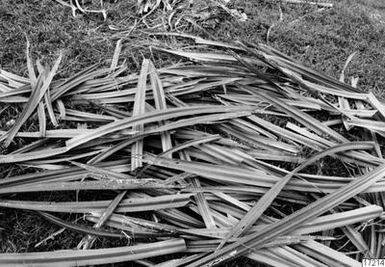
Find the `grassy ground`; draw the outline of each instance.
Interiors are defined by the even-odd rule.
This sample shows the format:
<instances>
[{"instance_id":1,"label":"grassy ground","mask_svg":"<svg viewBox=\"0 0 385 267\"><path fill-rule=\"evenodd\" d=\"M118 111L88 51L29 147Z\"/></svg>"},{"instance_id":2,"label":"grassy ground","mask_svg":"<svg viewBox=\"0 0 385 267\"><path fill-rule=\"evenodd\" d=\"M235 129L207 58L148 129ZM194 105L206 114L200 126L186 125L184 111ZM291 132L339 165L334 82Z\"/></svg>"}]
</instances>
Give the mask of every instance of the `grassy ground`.
<instances>
[{"instance_id":1,"label":"grassy ground","mask_svg":"<svg viewBox=\"0 0 385 267\"><path fill-rule=\"evenodd\" d=\"M348 0L338 1L333 8L321 10L315 6L286 4L273 1L251 1L239 0L230 2L230 6L244 11L248 17L247 22L239 22L215 9L209 11L218 15L207 21L198 16L186 16L184 23L184 31L226 41L237 39L253 43L266 42L303 63L334 77L338 78L348 56L354 52L358 52L346 71L346 77L359 77L358 86L365 91L371 91L384 98L385 77L383 73L385 66L385 38L385 4L381 0L359 1ZM51 62L58 54L60 50L64 50L65 58L61 66L58 77L65 78L94 63L107 60L112 57L116 40L132 30L134 23L140 19L136 14L136 1L127 1L121 0L116 3L106 3L108 17L106 21L98 14L72 16L71 10L51 0L15 1L0 0L0 68L27 77L25 50L26 45L25 34L30 39L33 60L40 59L44 62ZM35 248L36 244L59 229L55 226L51 225L33 213L11 210L0 210L0 218L1 252L22 252L74 248L82 236L66 231L56 238ZM163 39L150 37L142 32L147 26L140 24L125 40L122 54L133 71L137 71L143 56L152 56L147 45L180 46L174 39L167 38ZM1 113L4 107L0 106L0 129L6 129L6 122L18 115L18 110L7 114ZM165 30L160 26L162 12L160 10L157 17L144 21L155 31ZM4 177L15 172L14 166L6 166L0 175ZM164 58L160 58L155 55L156 62L159 66L168 62ZM112 245L106 240L101 240L97 245L105 247ZM17 172L26 172L31 170L18 168ZM229 266L236 266L240 263L230 263ZM279 20L281 8L282 20Z\"/></svg>"}]
</instances>

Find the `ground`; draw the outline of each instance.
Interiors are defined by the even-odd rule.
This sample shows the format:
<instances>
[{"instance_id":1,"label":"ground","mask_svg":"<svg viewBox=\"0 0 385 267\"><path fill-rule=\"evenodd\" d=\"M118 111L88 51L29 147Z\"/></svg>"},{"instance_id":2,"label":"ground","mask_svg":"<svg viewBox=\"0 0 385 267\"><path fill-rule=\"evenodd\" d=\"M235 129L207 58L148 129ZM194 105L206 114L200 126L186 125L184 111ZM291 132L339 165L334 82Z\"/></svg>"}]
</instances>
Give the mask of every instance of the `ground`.
<instances>
[{"instance_id":1,"label":"ground","mask_svg":"<svg viewBox=\"0 0 385 267\"><path fill-rule=\"evenodd\" d=\"M266 43L296 59L306 65L338 79L344 66L346 60L352 53L357 52L345 72L347 83L353 77L358 77L358 87L364 91L371 91L384 99L385 76L383 71L385 67L385 2L378 0L365 1L345 0L335 1L334 7L322 9L311 5L281 3L277 1L259 1L239 0L230 2L229 6L244 12L248 18L246 22L238 21L220 13L218 17L208 22L192 16L193 24L186 23L185 31L219 40L227 41L238 40L250 43ZM142 24L133 29L134 22L141 19L136 13L136 1L120 0L115 3L105 3L107 14L107 21L99 14L78 14L74 18L70 9L50 0L16 1L0 0L0 68L27 77L26 59L25 54L27 37L31 44L32 59L50 63L63 50L65 56L58 74L58 78L65 78L96 62L102 62L112 58L117 39L125 36L122 54L132 71L138 71L143 56L153 56L147 45L178 46L173 40L151 37L141 31L147 27ZM73 248L79 240L78 236L68 231L60 236L60 240L50 241L35 248L36 243L59 229L32 213L21 211L0 210L0 227L2 239L1 252L21 252ZM6 128L6 122L18 115L17 110L2 114L4 107L0 106L0 129ZM155 56L157 67L167 63L167 59ZM157 31L156 23L148 18L148 22ZM99 245L107 246L109 241L100 241ZM0 177L8 174L9 169L0 173ZM237 266L236 262L228 265Z\"/></svg>"}]
</instances>

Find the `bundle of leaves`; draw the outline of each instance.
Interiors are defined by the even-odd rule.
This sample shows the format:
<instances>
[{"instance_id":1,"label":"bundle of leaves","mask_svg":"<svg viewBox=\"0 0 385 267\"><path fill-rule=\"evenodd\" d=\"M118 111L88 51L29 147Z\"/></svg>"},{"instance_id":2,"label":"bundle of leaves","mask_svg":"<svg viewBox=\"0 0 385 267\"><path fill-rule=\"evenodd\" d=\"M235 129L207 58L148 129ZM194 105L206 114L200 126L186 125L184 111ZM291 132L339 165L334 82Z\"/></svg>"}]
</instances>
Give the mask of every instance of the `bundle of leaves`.
<instances>
[{"instance_id":1,"label":"bundle of leaves","mask_svg":"<svg viewBox=\"0 0 385 267\"><path fill-rule=\"evenodd\" d=\"M0 207L35 211L52 224L84 234L76 250L0 254L0 265L85 265L132 261L153 266L213 266L242 256L269 266L359 266L363 257L383 257L382 219L385 166L382 155L385 120L385 106L371 93L363 93L357 88L310 69L269 46L238 43L230 44L184 35L198 45L182 50L151 49L155 53L166 53L181 59L179 63L156 69L150 59L144 59L139 73L130 73L124 61L118 60L122 44L118 42L110 66L95 64L64 80L55 78L62 56L58 57L52 68L31 61L27 47L28 79L0 69L0 101L4 107L3 112L18 108L22 111L16 121L9 121L0 133L4 152L0 158L6 178L0 180ZM92 249L98 237L123 240L130 245ZM62 201L54 196L63 193L83 196L73 201ZM30 169L28 174L14 175L10 171L15 165ZM62 214L78 214L85 220L74 220ZM14 144L25 139L22 146ZM156 256L170 255L170 259ZM50 199L44 201L47 191Z\"/></svg>"}]
</instances>

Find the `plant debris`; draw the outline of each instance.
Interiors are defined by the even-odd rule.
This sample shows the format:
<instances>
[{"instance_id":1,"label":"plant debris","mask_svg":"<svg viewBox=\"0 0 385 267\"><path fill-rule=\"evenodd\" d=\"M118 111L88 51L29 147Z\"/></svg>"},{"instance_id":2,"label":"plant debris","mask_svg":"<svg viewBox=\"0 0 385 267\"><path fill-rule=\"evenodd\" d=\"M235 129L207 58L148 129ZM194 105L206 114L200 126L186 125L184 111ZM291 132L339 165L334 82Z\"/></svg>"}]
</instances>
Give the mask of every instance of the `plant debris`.
<instances>
[{"instance_id":1,"label":"plant debris","mask_svg":"<svg viewBox=\"0 0 385 267\"><path fill-rule=\"evenodd\" d=\"M156 68L150 59L144 58L140 73L129 73L126 63L118 60L123 41L118 42L110 67L95 64L66 79L55 79L61 54L51 69L36 62L34 67L27 48L29 78L0 70L0 102L12 106L23 106L23 111L14 124L5 125L0 133L6 153L0 155L0 164L15 164L39 170L35 173L12 175L0 180L0 207L35 211L50 222L71 231L82 232L85 236L77 247L84 250L63 250L40 253L0 254L0 265L85 265L144 260L149 264L167 266L213 266L241 256L270 266L361 266L360 260L365 257L383 258L383 235L376 235L382 228L383 200L385 168L382 143L385 133L385 105L371 93L363 93L358 88L329 77L302 65L277 50L262 44L224 43L187 35L179 36L195 41L198 45L179 50L152 47L153 53L166 53L182 59L179 63ZM54 194L61 191L76 194L80 191L108 192L116 197L101 200L85 199L72 202L29 200L27 193L46 191ZM129 246L92 249L96 237L130 239ZM62 213L84 215L84 221L75 223L56 217ZM24 123L38 118L39 129L34 131L23 128ZM15 150L13 144L17 138L27 138L35 140ZM328 162L345 170L348 175L334 175ZM350 243L355 253L346 254L338 240ZM172 255L171 259L159 263L159 255ZM296 210L285 210L285 203L295 204Z\"/></svg>"}]
</instances>

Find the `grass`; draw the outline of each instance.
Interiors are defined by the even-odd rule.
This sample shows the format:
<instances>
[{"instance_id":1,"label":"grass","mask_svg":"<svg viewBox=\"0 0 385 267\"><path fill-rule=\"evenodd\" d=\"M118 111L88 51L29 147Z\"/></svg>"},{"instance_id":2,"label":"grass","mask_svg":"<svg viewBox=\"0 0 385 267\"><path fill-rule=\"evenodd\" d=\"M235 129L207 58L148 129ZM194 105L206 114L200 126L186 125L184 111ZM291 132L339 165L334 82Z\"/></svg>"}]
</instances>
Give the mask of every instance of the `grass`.
<instances>
[{"instance_id":1,"label":"grass","mask_svg":"<svg viewBox=\"0 0 385 267\"><path fill-rule=\"evenodd\" d=\"M337 1L334 8L319 11L316 7L309 6L301 7L297 5L280 5L283 13L283 20L277 23L270 33L270 45L277 48L308 66L312 67L333 77L338 78L345 62L349 55L357 50L358 54L347 68L347 76L352 77L359 77L359 87L367 91L371 90L375 93L382 96L385 79L381 74L381 70L384 66L384 41L383 37L385 25L381 19L384 15L384 3L380 1ZM268 1L251 3L247 1L235 1L234 6L242 7L252 20L246 23L238 24L236 28L231 25L219 27L218 33L230 38L234 36L254 43L266 40L266 35L269 27L279 19L279 9L278 4Z\"/></svg>"},{"instance_id":2,"label":"grass","mask_svg":"<svg viewBox=\"0 0 385 267\"><path fill-rule=\"evenodd\" d=\"M382 75L385 63L384 38L385 22L381 20L385 13L385 4L380 1L338 1L333 8L320 11L315 7L306 5L294 5L269 1L232 1L230 6L244 11L248 17L247 22L240 22L229 18L226 14L214 8L209 10L217 15L208 21L204 21L198 15L199 5L194 6L197 15L180 19L183 31L223 41L238 39L251 43L266 42L267 34L270 28L268 44L291 56L306 65L338 79L348 56L358 50L358 55L353 58L346 71L346 78L359 77L358 87L366 92L371 91L380 98L384 98L385 75ZM135 22L140 19L135 13L136 1L119 1L115 3L106 3L108 17L105 22L101 15L93 14L72 16L70 9L62 6L54 1L12 1L0 0L0 7L0 25L0 31L4 38L0 38L0 68L25 77L28 75L25 53L25 33L29 38L33 60L42 59L42 63L53 62L61 50L65 54L56 77L60 79L69 77L93 63L109 61L113 56L116 40L123 36L121 32L130 31ZM35 249L34 245L58 229L32 212L7 209L1 209L0 228L3 242L1 247L2 253L44 251L76 247L83 235L66 231ZM186 46L188 42L168 37L151 37L141 31L148 28L141 23L124 42L121 58L126 59L130 70L139 72L143 56L150 57L158 68L181 59L175 57L155 54L148 48L148 44L170 48ZM7 122L18 117L21 111L20 107L0 106L0 130L8 129ZM1 166L1 174L5 177L35 171L34 169L10 164ZM73 200L75 194L45 194L38 200ZM161 11L145 22L156 31L161 30L160 17ZM3 154L32 142L28 139L18 139L9 150L2 149ZM39 131L36 120L31 119L23 126L22 130ZM255 266L248 260L228 262L228 266ZM105 239L100 239L95 247L107 247L116 245ZM332 174L346 176L336 167ZM110 26L119 27L120 31L111 30ZM278 21L280 16L279 7L282 11L282 21ZM80 218L73 216L71 220ZM48 128L54 129L49 123ZM36 196L30 195L30 199Z\"/></svg>"}]
</instances>

